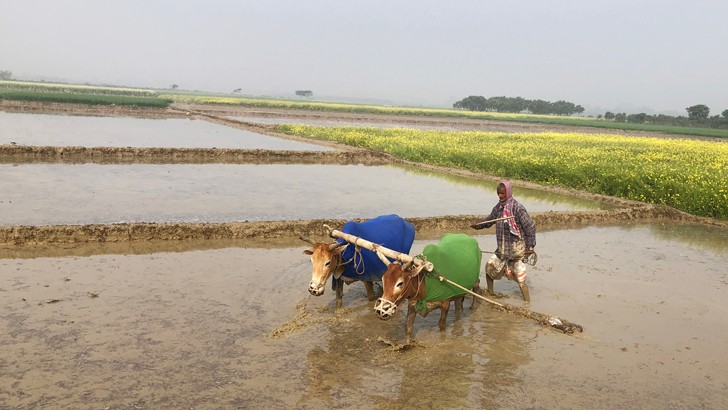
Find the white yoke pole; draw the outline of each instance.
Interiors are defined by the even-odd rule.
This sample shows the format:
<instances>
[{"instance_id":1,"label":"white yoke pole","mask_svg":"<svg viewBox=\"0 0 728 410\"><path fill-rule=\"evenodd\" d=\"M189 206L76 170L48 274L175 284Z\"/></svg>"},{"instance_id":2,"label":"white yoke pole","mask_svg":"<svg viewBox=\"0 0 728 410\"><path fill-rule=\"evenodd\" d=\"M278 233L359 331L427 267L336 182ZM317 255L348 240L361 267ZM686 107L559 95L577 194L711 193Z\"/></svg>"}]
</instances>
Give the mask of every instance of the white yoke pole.
<instances>
[{"instance_id":1,"label":"white yoke pole","mask_svg":"<svg viewBox=\"0 0 728 410\"><path fill-rule=\"evenodd\" d=\"M361 247L385 256L391 259L407 263L412 263L416 266L420 266L424 265L425 269L430 272L434 269L434 265L432 263L423 261L417 257L412 257L407 254L392 250L381 245L377 244L356 236L332 229L328 226L324 225L328 232L330 237L342 239L356 246Z\"/></svg>"}]
</instances>

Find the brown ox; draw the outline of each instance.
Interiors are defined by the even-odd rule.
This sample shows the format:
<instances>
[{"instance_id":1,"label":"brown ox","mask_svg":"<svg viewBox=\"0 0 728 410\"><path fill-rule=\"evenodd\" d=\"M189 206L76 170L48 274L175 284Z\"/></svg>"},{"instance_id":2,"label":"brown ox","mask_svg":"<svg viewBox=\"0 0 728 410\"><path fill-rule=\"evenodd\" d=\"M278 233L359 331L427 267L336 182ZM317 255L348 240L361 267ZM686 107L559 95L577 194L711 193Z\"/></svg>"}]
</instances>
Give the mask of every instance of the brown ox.
<instances>
[{"instance_id":1,"label":"brown ox","mask_svg":"<svg viewBox=\"0 0 728 410\"><path fill-rule=\"evenodd\" d=\"M343 304L343 286L344 282L350 285L353 281L341 275L345 268L346 262L342 260L342 253L348 245L347 243L342 244L337 242L330 243L316 242L304 237L299 238L311 244L313 248L302 251L306 254L311 256L312 269L313 268L311 281L308 289L310 294L316 296L321 296L324 292L326 283L331 276L341 280L336 281L335 287L336 295L336 308L340 308ZM375 301L373 281L363 281L366 289L368 301Z\"/></svg>"},{"instance_id":2,"label":"brown ox","mask_svg":"<svg viewBox=\"0 0 728 410\"><path fill-rule=\"evenodd\" d=\"M423 301L427 292L426 273L423 266L416 268L409 263L403 266L398 263L391 263L382 278L383 296L375 303L375 310L380 319L387 320L395 313L398 304L408 299L408 306L405 330L407 344L413 339L413 327L417 312L424 318L433 310L440 308L439 329L444 332L446 326L446 321L451 302L455 302L456 313L463 310L464 293L441 300L424 302L425 308L418 311L417 305Z\"/></svg>"},{"instance_id":3,"label":"brown ox","mask_svg":"<svg viewBox=\"0 0 728 410\"><path fill-rule=\"evenodd\" d=\"M395 313L397 306L405 300L409 300L405 330L408 344L412 338L414 321L418 312L424 318L434 309L440 308L439 329L445 331L447 316L451 301L455 302L456 311L462 311L464 296L467 288L479 293L479 277L481 254L477 241L466 234L445 234L438 245L432 244L426 246L422 253L425 259L435 267L434 275L427 273L424 262L417 267L411 262L405 264L391 263L382 277L383 295L375 304L375 310L380 319L387 320Z\"/></svg>"}]
</instances>

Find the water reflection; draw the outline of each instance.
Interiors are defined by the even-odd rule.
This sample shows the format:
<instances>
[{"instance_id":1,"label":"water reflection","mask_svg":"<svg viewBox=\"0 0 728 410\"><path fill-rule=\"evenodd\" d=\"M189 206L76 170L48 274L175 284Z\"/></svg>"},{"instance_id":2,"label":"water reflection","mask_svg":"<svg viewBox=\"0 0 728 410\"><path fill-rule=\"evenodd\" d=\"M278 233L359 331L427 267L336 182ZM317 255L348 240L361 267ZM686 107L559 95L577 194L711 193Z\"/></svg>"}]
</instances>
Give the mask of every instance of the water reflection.
<instances>
[{"instance_id":1,"label":"water reflection","mask_svg":"<svg viewBox=\"0 0 728 410\"><path fill-rule=\"evenodd\" d=\"M424 217L448 215L480 215L489 213L497 200L492 184L477 181L453 183L443 175L418 173L404 167L351 165L319 165L191 164L169 165L147 164L24 164L20 165L0 165L0 192L6 193L0 200L0 225L40 225L144 222L211 222L284 220L329 218L336 219L372 218L382 214L395 213L405 217ZM582 210L603 206L595 202L580 201L568 196L531 191L534 196L522 196L519 188L514 195L532 212Z\"/></svg>"},{"instance_id":2,"label":"water reflection","mask_svg":"<svg viewBox=\"0 0 728 410\"><path fill-rule=\"evenodd\" d=\"M8 113L0 111L0 129L4 130L0 137L0 144L11 144L35 146L127 147L150 148L225 148L312 151L331 151L331 148L282 139L199 120L187 119L156 119L125 117L73 116L65 115Z\"/></svg>"},{"instance_id":3,"label":"water reflection","mask_svg":"<svg viewBox=\"0 0 728 410\"><path fill-rule=\"evenodd\" d=\"M581 209L612 209L615 207L610 204L583 199L576 197L528 188L513 185L513 197L525 204L530 202L546 204L552 205L555 210L566 204ZM424 169L416 167L398 165L394 166L402 168L405 172L428 177L433 177L447 181L453 184L480 188L492 193L493 205L498 201L497 196L495 193L498 182L457 175L445 172Z\"/></svg>"},{"instance_id":4,"label":"water reflection","mask_svg":"<svg viewBox=\"0 0 728 410\"><path fill-rule=\"evenodd\" d=\"M665 221L663 222L657 222L649 225L650 232L661 239L677 241L702 249L711 251L728 253L728 229L719 227L699 224L676 221ZM628 231L642 227L636 224L632 225L623 226L622 229Z\"/></svg>"}]
</instances>

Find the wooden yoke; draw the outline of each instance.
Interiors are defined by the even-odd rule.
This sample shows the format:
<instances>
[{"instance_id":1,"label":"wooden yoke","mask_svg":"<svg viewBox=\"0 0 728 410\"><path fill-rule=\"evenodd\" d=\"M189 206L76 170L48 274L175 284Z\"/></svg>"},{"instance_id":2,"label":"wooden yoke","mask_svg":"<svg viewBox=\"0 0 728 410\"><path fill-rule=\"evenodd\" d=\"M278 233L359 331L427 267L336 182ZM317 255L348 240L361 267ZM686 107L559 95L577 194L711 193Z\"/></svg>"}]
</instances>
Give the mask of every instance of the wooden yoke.
<instances>
[{"instance_id":1,"label":"wooden yoke","mask_svg":"<svg viewBox=\"0 0 728 410\"><path fill-rule=\"evenodd\" d=\"M330 228L328 225L324 225L330 237L341 239L356 246L365 248L376 253L385 265L388 265L393 262L386 259L385 257L407 263L411 263L418 267L424 265L424 269L431 273L434 269L434 265L430 262L424 261L416 257L411 257L410 255L395 251L378 244L373 243L365 239Z\"/></svg>"}]
</instances>

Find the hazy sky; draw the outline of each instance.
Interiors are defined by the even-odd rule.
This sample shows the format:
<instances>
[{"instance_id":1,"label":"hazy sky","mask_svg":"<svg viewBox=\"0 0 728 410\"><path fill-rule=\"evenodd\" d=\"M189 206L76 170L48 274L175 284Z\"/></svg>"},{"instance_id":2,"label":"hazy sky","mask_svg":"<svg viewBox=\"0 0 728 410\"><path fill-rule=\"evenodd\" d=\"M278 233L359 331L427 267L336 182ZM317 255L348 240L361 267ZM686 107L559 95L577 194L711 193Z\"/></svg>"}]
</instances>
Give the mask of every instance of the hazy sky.
<instances>
[{"instance_id":1,"label":"hazy sky","mask_svg":"<svg viewBox=\"0 0 728 410\"><path fill-rule=\"evenodd\" d=\"M584 106L588 112L660 112L685 115L685 107L705 103L714 115L728 108L728 0L567 0L473 1L389 0L204 0L0 0L0 70L10 70L16 79L46 79L158 88L178 84L181 89L222 92L241 88L244 94L294 97L294 90L309 89L317 96L378 99L400 104L452 107L452 103L470 95L517 97L554 101L562 99Z\"/></svg>"}]
</instances>

